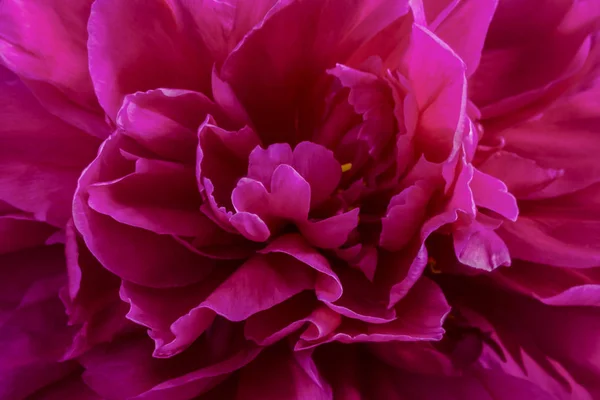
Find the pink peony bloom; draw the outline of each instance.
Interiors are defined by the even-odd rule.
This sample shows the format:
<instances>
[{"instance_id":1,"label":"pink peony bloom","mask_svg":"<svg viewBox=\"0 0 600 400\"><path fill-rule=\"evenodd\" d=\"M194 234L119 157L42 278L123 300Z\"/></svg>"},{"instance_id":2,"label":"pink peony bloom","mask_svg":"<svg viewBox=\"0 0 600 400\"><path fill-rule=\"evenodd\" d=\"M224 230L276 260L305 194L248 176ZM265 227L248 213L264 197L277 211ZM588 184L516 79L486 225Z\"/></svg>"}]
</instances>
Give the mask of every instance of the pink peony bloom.
<instances>
[{"instance_id":1,"label":"pink peony bloom","mask_svg":"<svg viewBox=\"0 0 600 400\"><path fill-rule=\"evenodd\" d=\"M600 398L600 9L596 0L127 0L27 1L3 0L0 4L0 340L0 399L271 399L275 400L432 399L490 399L591 400Z\"/></svg>"}]
</instances>

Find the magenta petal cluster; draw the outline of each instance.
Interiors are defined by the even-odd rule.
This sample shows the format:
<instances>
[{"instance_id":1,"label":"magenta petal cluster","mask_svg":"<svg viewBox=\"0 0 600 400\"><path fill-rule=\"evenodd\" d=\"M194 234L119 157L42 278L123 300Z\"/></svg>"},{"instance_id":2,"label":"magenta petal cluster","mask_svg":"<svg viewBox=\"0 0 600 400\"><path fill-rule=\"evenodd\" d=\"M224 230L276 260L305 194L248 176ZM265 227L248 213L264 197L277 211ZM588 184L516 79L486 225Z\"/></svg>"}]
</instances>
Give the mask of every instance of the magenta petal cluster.
<instances>
[{"instance_id":1,"label":"magenta petal cluster","mask_svg":"<svg viewBox=\"0 0 600 400\"><path fill-rule=\"evenodd\" d=\"M75 400L431 400L592 400L600 398L600 2L591 0L0 0L0 400Z\"/></svg>"}]
</instances>

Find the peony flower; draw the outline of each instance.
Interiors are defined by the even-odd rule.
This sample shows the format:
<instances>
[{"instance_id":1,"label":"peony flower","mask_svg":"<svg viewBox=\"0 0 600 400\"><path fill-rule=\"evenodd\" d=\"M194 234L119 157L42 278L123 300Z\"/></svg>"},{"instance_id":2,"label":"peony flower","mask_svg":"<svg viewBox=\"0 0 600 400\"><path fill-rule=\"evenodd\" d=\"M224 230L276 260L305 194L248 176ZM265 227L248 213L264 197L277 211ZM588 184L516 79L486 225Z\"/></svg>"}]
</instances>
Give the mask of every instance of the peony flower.
<instances>
[{"instance_id":1,"label":"peony flower","mask_svg":"<svg viewBox=\"0 0 600 400\"><path fill-rule=\"evenodd\" d=\"M599 46L600 10L592 0L533 1L529 0L361 0L157 1L78 0L74 3L7 0L0 4L0 47L3 125L0 129L0 245L2 298L0 398L14 399L272 399L593 399L600 396L598 281L600 264L598 187L600 168Z\"/></svg>"}]
</instances>

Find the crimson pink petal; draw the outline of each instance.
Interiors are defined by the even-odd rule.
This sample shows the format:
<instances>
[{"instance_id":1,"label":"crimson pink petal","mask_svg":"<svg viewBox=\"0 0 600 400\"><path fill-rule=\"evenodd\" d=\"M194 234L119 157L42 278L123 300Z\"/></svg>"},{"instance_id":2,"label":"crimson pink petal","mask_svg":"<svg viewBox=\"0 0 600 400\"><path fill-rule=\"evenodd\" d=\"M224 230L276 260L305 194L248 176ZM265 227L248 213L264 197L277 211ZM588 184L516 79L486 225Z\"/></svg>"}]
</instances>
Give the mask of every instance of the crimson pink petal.
<instances>
[{"instance_id":1,"label":"crimson pink petal","mask_svg":"<svg viewBox=\"0 0 600 400\"><path fill-rule=\"evenodd\" d=\"M513 257L529 261L556 266L582 268L599 266L600 260L600 249L598 240L600 233L600 216L596 207L600 194L600 184L595 184L586 189L567 195L551 199L536 201L533 207L529 204L523 204L524 213L516 222L506 222L499 228L498 232L507 245Z\"/></svg>"},{"instance_id":2,"label":"crimson pink petal","mask_svg":"<svg viewBox=\"0 0 600 400\"><path fill-rule=\"evenodd\" d=\"M114 179L114 175L127 165L118 154L118 144L122 141L122 137L118 135L108 138L97 157L84 172L79 182L79 187L73 204L74 222L90 250L105 268L124 279L143 285L153 287L178 286L199 281L208 274L214 265L214 261L195 254L170 237L155 234L151 232L121 224L111 218L93 211L87 204L88 195L86 191L87 186L103 178Z\"/></svg>"},{"instance_id":3,"label":"crimson pink petal","mask_svg":"<svg viewBox=\"0 0 600 400\"><path fill-rule=\"evenodd\" d=\"M495 281L499 282L514 291L534 297L546 304L559 306L563 305L580 306L586 305L595 306L600 303L600 287L597 283L600 278L600 268L589 268L583 269L555 267L516 260L511 268L501 270L494 277Z\"/></svg>"},{"instance_id":4,"label":"crimson pink petal","mask_svg":"<svg viewBox=\"0 0 600 400\"><path fill-rule=\"evenodd\" d=\"M337 187L340 181L342 173L340 164L335 158L333 152L322 146L311 142L301 142L294 148L293 155L293 168L310 184L311 206L317 205L328 198L334 191Z\"/></svg>"},{"instance_id":5,"label":"crimson pink petal","mask_svg":"<svg viewBox=\"0 0 600 400\"><path fill-rule=\"evenodd\" d=\"M257 255L246 262L208 297L203 306L212 309L217 313L232 321L241 321L258 312L272 307L277 304L302 291L314 287L314 277L310 270L292 257L280 255Z\"/></svg>"},{"instance_id":6,"label":"crimson pink petal","mask_svg":"<svg viewBox=\"0 0 600 400\"><path fill-rule=\"evenodd\" d=\"M121 224L109 217L99 214L87 207L87 205L75 206L75 223L91 251L95 255L105 268L126 280L151 287L165 287L185 285L200 280L208 274L214 266L214 261L200 256L192 252L168 236L163 236L144 230Z\"/></svg>"},{"instance_id":7,"label":"crimson pink petal","mask_svg":"<svg viewBox=\"0 0 600 400\"><path fill-rule=\"evenodd\" d=\"M340 324L342 319L340 315L326 306L318 304L313 295L308 292L304 292L277 306L254 315L247 320L244 327L245 336L263 346L271 345L298 330L302 330L300 338L304 340L318 340L331 334Z\"/></svg>"},{"instance_id":8,"label":"crimson pink petal","mask_svg":"<svg viewBox=\"0 0 600 400\"><path fill-rule=\"evenodd\" d=\"M271 198L265 187L261 182L247 178L243 178L238 181L236 188L232 191L232 203L236 212L249 212L264 216L268 214L270 207Z\"/></svg>"},{"instance_id":9,"label":"crimson pink petal","mask_svg":"<svg viewBox=\"0 0 600 400\"><path fill-rule=\"evenodd\" d=\"M431 29L446 43L450 46L465 63L467 68L467 76L473 75L478 66L487 32L499 0L488 0L478 1L458 1L458 5L446 16L442 18L438 17Z\"/></svg>"},{"instance_id":10,"label":"crimson pink petal","mask_svg":"<svg viewBox=\"0 0 600 400\"><path fill-rule=\"evenodd\" d=\"M265 149L261 147L257 147L250 153L248 163L248 177L260 181L269 191L273 173L278 166L282 164L293 165L293 161L294 159L292 150L289 144L285 143L277 143L279 144L274 144Z\"/></svg>"},{"instance_id":11,"label":"crimson pink petal","mask_svg":"<svg viewBox=\"0 0 600 400\"><path fill-rule=\"evenodd\" d=\"M565 83L567 79L580 71L589 53L588 26L580 26L575 29L561 29L562 22L570 9L580 2L566 1L540 1L525 0L521 1L509 0L499 2L488 32L479 67L471 79L471 97L475 104L482 109L483 117L493 117L517 110L537 100L542 99Z\"/></svg>"},{"instance_id":12,"label":"crimson pink petal","mask_svg":"<svg viewBox=\"0 0 600 400\"><path fill-rule=\"evenodd\" d=\"M598 181L600 174L600 167L595 155L600 149L600 144L597 138L599 119L597 112L599 106L600 82L597 78L599 70L584 79L592 83L576 90L574 94L567 94L544 112L540 117L503 130L501 134L506 143L504 150L513 152L520 156L534 161L542 168L563 171L549 184L534 195L541 198L557 196L582 189Z\"/></svg>"},{"instance_id":13,"label":"crimson pink petal","mask_svg":"<svg viewBox=\"0 0 600 400\"><path fill-rule=\"evenodd\" d=\"M87 36L87 24L92 1L86 0L67 5L59 1L39 2L22 2L11 0L3 3L0 13L0 57L5 65L30 83L33 91L43 104L47 105L51 112L83 129L89 128L90 133L101 132L101 115L88 70L87 50L86 46Z\"/></svg>"},{"instance_id":14,"label":"crimson pink petal","mask_svg":"<svg viewBox=\"0 0 600 400\"><path fill-rule=\"evenodd\" d=\"M0 199L21 210L33 213L37 219L62 227L69 220L70 204L77 178L81 171L93 158L99 144L98 140L56 118L45 110L16 76L4 68L0 67L0 117L3 122L0 128L0 178L2 189Z\"/></svg>"},{"instance_id":15,"label":"crimson pink petal","mask_svg":"<svg viewBox=\"0 0 600 400\"><path fill-rule=\"evenodd\" d=\"M542 190L564 174L563 170L542 167L533 160L520 156L514 153L501 150L494 153L478 165L478 170L501 180L506 185L509 192L519 199L539 196ZM506 165L511 165L510 169L506 168Z\"/></svg>"},{"instance_id":16,"label":"crimson pink petal","mask_svg":"<svg viewBox=\"0 0 600 400\"><path fill-rule=\"evenodd\" d=\"M210 196L220 206L231 211L231 194L240 178L246 175L250 152L258 145L258 138L252 129L245 127L237 131L229 131L217 126L213 117L208 115L198 130L198 142L196 152L196 173L200 190L208 190L205 180L210 180Z\"/></svg>"},{"instance_id":17,"label":"crimson pink petal","mask_svg":"<svg viewBox=\"0 0 600 400\"><path fill-rule=\"evenodd\" d=\"M421 0L416 2L412 5L414 13L418 15L419 18L425 18L426 25L437 26L442 21L450 15L460 2L460 0ZM419 15L424 12L423 16Z\"/></svg>"},{"instance_id":18,"label":"crimson pink petal","mask_svg":"<svg viewBox=\"0 0 600 400\"><path fill-rule=\"evenodd\" d=\"M360 211L358 208L329 218L314 222L310 220L301 223L297 226L301 232L309 242L315 246L326 249L332 249L340 247L347 241L350 234L358 225L359 215Z\"/></svg>"},{"instance_id":19,"label":"crimson pink petal","mask_svg":"<svg viewBox=\"0 0 600 400\"><path fill-rule=\"evenodd\" d=\"M344 0L335 0L324 3L317 1L299 2L291 1L281 2L268 13L262 22L250 31L224 62L221 72L221 78L230 84L266 144L290 141L295 133L298 108L297 104L303 102L301 109L309 106L302 97L325 69L337 61L341 61L360 45L407 11L406 2L379 0L374 1L354 0L350 5ZM255 95L261 92L261 102L255 102ZM275 59L269 54L279 54Z\"/></svg>"},{"instance_id":20,"label":"crimson pink petal","mask_svg":"<svg viewBox=\"0 0 600 400\"><path fill-rule=\"evenodd\" d=\"M203 94L187 90L167 89L157 89L144 92L140 92L126 96L117 116L116 121L118 126L123 129L126 135L133 138L139 143L156 154L169 160L185 162L193 162L195 157L195 149L197 140L196 131L208 114L213 115L218 114L218 107Z\"/></svg>"},{"instance_id":21,"label":"crimson pink petal","mask_svg":"<svg viewBox=\"0 0 600 400\"><path fill-rule=\"evenodd\" d=\"M268 240L271 235L269 228L265 222L256 214L245 212L236 212L229 220L232 226L241 234L248 239L257 242L264 242Z\"/></svg>"},{"instance_id":22,"label":"crimson pink petal","mask_svg":"<svg viewBox=\"0 0 600 400\"><path fill-rule=\"evenodd\" d=\"M279 165L273 173L271 180L271 193L269 205L272 215L285 219L302 223L307 220L310 208L311 200L311 186L294 168L288 165Z\"/></svg>"},{"instance_id":23,"label":"crimson pink petal","mask_svg":"<svg viewBox=\"0 0 600 400\"><path fill-rule=\"evenodd\" d=\"M4 254L29 248L43 245L50 236L56 232L56 229L44 223L35 220L29 216L16 214L12 215L0 215L0 236L2 239L0 242L0 254Z\"/></svg>"},{"instance_id":24,"label":"crimson pink petal","mask_svg":"<svg viewBox=\"0 0 600 400\"><path fill-rule=\"evenodd\" d=\"M326 337L313 341L307 340L301 341L297 347L301 349L314 346L316 344L337 341L344 343L406 341L437 341L441 340L445 332L442 326L444 319L451 310L440 288L430 280L423 278L414 286L406 297L396 306L394 319L388 322L371 323L346 319L342 323L336 330Z\"/></svg>"},{"instance_id":25,"label":"crimson pink petal","mask_svg":"<svg viewBox=\"0 0 600 400\"><path fill-rule=\"evenodd\" d=\"M189 312L196 308L223 282L232 271L227 266L223 265L200 283L176 289L152 289L125 282L121 285L120 298L131 306L126 317L138 324L149 327L149 335L155 342L154 356L162 358L174 356L190 346L195 339L208 328L215 318L215 314L210 309L203 312ZM179 327L186 326L185 330Z\"/></svg>"},{"instance_id":26,"label":"crimson pink petal","mask_svg":"<svg viewBox=\"0 0 600 400\"><path fill-rule=\"evenodd\" d=\"M82 357L82 363L85 367L84 382L103 398L122 399L182 400L193 398L209 390L227 378L230 373L242 367L256 357L260 350L239 341L236 335L231 333L231 327L227 325L215 328L215 336L205 336L185 353L168 359L157 359L152 357L151 341L142 337L129 337L106 346L97 348Z\"/></svg>"},{"instance_id":27,"label":"crimson pink petal","mask_svg":"<svg viewBox=\"0 0 600 400\"><path fill-rule=\"evenodd\" d=\"M115 336L130 327L125 319L126 309L125 305L118 297L118 291L120 279L102 267L96 259L89 251L75 230L71 220L66 226L66 243L65 248L68 282L66 286L61 289L60 296L69 317L69 324L77 326L78 330L74 336L71 344L65 352L64 359L71 359L77 357L97 344L112 340Z\"/></svg>"},{"instance_id":28,"label":"crimson pink petal","mask_svg":"<svg viewBox=\"0 0 600 400\"><path fill-rule=\"evenodd\" d=\"M385 249L391 251L398 251L405 247L413 238L423 223L430 193L422 186L416 184L404 190L392 198L390 201L386 215L382 220L382 228L380 240L380 246Z\"/></svg>"},{"instance_id":29,"label":"crimson pink petal","mask_svg":"<svg viewBox=\"0 0 600 400\"><path fill-rule=\"evenodd\" d=\"M456 307L464 307L484 317L488 324L481 326L488 331L493 330L497 339L506 349L506 359L515 359L514 366L506 364L506 371L518 376L523 374L523 366L530 363L537 364L538 373L530 378L535 382L540 379L544 379L551 383L553 391L558 388L568 392L578 390L579 385L596 392L598 388L596 377L600 370L596 362L600 348L599 341L600 320L597 307L575 306L558 306L546 305L530 297L506 290L488 277L449 279L443 284L446 294ZM575 394L574 398L581 398Z\"/></svg>"},{"instance_id":30,"label":"crimson pink petal","mask_svg":"<svg viewBox=\"0 0 600 400\"><path fill-rule=\"evenodd\" d=\"M304 238L296 234L290 234L279 237L268 245L261 253L282 253L290 256L319 272L316 279L315 286L315 291L318 299L323 301L330 302L338 300L341 296L344 290L338 277L331 267L326 257L310 246Z\"/></svg>"},{"instance_id":31,"label":"crimson pink petal","mask_svg":"<svg viewBox=\"0 0 600 400\"><path fill-rule=\"evenodd\" d=\"M368 280L361 272L354 269L342 268L335 269L343 288L342 296L334 302L326 302L327 306L338 313L348 318L355 319L369 323L380 324L394 320L396 316L395 310L387 307L386 294L379 287Z\"/></svg>"},{"instance_id":32,"label":"crimson pink petal","mask_svg":"<svg viewBox=\"0 0 600 400\"><path fill-rule=\"evenodd\" d=\"M275 4L277 0L258 0L251 3L237 0L226 2L214 0L190 3L187 9L194 20L199 34L217 62L221 63L251 29L261 22L266 14Z\"/></svg>"},{"instance_id":33,"label":"crimson pink petal","mask_svg":"<svg viewBox=\"0 0 600 400\"><path fill-rule=\"evenodd\" d=\"M311 352L296 352L286 349L282 346L276 346L264 352L252 363L242 370L238 384L237 399L244 400L258 399L271 400L333 400L331 389L327 383L320 375L311 358Z\"/></svg>"},{"instance_id":34,"label":"crimson pink petal","mask_svg":"<svg viewBox=\"0 0 600 400\"><path fill-rule=\"evenodd\" d=\"M400 69L409 81L415 98L420 115L415 138L418 148L430 160L437 162L445 160L456 146L455 137L462 127L466 103L466 87L465 66L461 59L448 46L426 29L417 25L413 25L410 44L403 58L403 63ZM430 79L434 75L437 79Z\"/></svg>"},{"instance_id":35,"label":"crimson pink petal","mask_svg":"<svg viewBox=\"0 0 600 400\"><path fill-rule=\"evenodd\" d=\"M500 266L509 266L511 262L510 252L503 240L496 234L492 228L476 221L473 221L466 226L453 229L454 248L457 257L460 262L471 267L489 272Z\"/></svg>"},{"instance_id":36,"label":"crimson pink petal","mask_svg":"<svg viewBox=\"0 0 600 400\"><path fill-rule=\"evenodd\" d=\"M193 35L194 27L187 24L181 14L180 3L170 4L158 0L144 1L136 0L125 3L112 0L94 1L88 25L89 38L88 43L90 72L99 101L110 118L114 120L125 95L141 91L164 87L195 90L210 94L210 77L212 65L212 57L202 41ZM120 26L121 30L115 30L114 26Z\"/></svg>"},{"instance_id":37,"label":"crimson pink petal","mask_svg":"<svg viewBox=\"0 0 600 400\"><path fill-rule=\"evenodd\" d=\"M87 187L88 199L88 205L95 211L110 216L119 222L132 226L145 229L160 234L168 234L195 237L213 223L199 211L201 200L198 194L193 170L187 169L180 165L151 160L144 160L145 170L141 170L112 182L95 184Z\"/></svg>"}]
</instances>

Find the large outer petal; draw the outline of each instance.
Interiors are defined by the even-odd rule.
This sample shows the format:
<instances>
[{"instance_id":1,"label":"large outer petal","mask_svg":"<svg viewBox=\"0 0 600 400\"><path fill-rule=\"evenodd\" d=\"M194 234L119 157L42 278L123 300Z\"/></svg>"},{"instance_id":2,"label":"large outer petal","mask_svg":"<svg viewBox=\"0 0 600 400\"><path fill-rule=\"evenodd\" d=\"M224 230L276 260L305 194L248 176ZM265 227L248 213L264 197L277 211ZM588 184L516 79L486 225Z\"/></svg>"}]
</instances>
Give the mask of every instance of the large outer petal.
<instances>
[{"instance_id":1,"label":"large outer petal","mask_svg":"<svg viewBox=\"0 0 600 400\"><path fill-rule=\"evenodd\" d=\"M98 144L98 140L67 124L47 112L18 78L6 69L0 67L0 117L2 121L0 128L0 199L24 211L33 213L36 218L60 227L64 226L70 216L70 204L78 176L87 163L94 157Z\"/></svg>"},{"instance_id":2,"label":"large outer petal","mask_svg":"<svg viewBox=\"0 0 600 400\"><path fill-rule=\"evenodd\" d=\"M257 359L241 371L236 400L254 399L277 400L333 400L331 390L328 384L320 375L312 359L311 351L298 352L290 351L281 346L275 346L261 354Z\"/></svg>"},{"instance_id":3,"label":"large outer petal","mask_svg":"<svg viewBox=\"0 0 600 400\"><path fill-rule=\"evenodd\" d=\"M595 267L600 265L600 210L598 206L600 199L600 184L596 184L583 190L567 195L545 200L521 202L522 214L516 222L506 222L499 230L500 235L508 246L512 256L518 258L534 262L556 266L578 268Z\"/></svg>"},{"instance_id":4,"label":"large outer petal","mask_svg":"<svg viewBox=\"0 0 600 400\"><path fill-rule=\"evenodd\" d=\"M207 334L185 353L168 359L157 359L152 357L152 345L149 339L137 336L131 336L102 347L98 347L84 356L82 362L86 369L83 380L104 399L187 400L206 392L227 378L229 374L242 367L256 357L261 350L244 341L240 341L235 329L228 323L222 322L213 326L211 333Z\"/></svg>"},{"instance_id":5,"label":"large outer petal","mask_svg":"<svg viewBox=\"0 0 600 400\"><path fill-rule=\"evenodd\" d=\"M589 25L580 20L568 28L563 25L570 10L586 1L562 0L522 0L506 0L500 2L489 29L479 68L472 77L470 89L474 103L482 109L483 117L491 117L514 111L547 95L558 86L581 69L589 52L589 41L586 37L591 30Z\"/></svg>"},{"instance_id":6,"label":"large outer petal","mask_svg":"<svg viewBox=\"0 0 600 400\"><path fill-rule=\"evenodd\" d=\"M87 42L87 24L92 0L77 0L68 4L60 1L26 1L10 0L3 2L0 8L0 60L23 79L42 103L54 114L80 128L99 137L104 137L108 134L99 105L95 96L88 70L86 40Z\"/></svg>"},{"instance_id":7,"label":"large outer petal","mask_svg":"<svg viewBox=\"0 0 600 400\"><path fill-rule=\"evenodd\" d=\"M157 0L146 1L136 0L124 2L112 0L101 0L94 3L88 25L89 35L88 45L90 70L94 87L100 103L110 118L114 120L125 95L156 88L165 87L195 90L210 94L210 77L212 65L212 57L202 40L198 38L187 14L187 9L176 4Z\"/></svg>"},{"instance_id":8,"label":"large outer petal","mask_svg":"<svg viewBox=\"0 0 600 400\"><path fill-rule=\"evenodd\" d=\"M598 393L599 387L597 378L600 371L599 357L600 345L599 335L600 325L599 311L597 307L564 304L560 306L548 305L527 296L509 291L497 284L489 277L477 278L442 278L442 284L451 304L458 308L465 307L464 315L473 320L469 310L473 310L489 323L474 322L488 333L492 328L500 342L507 349L506 357L516 359L516 367L505 365L506 371L517 376L523 373L522 369L530 361L538 365L541 375L537 377L531 376L533 382L541 376L553 384L553 392L562 386L562 391L577 390L579 384L591 392ZM538 384L544 387L544 382L539 380ZM574 395L573 398L587 398Z\"/></svg>"},{"instance_id":9,"label":"large outer petal","mask_svg":"<svg viewBox=\"0 0 600 400\"><path fill-rule=\"evenodd\" d=\"M432 399L449 400L475 399L480 400L509 400L516 399L555 400L557 399L525 379L512 377L499 369L492 371L483 371L477 374L470 372L457 376L447 376L436 374L434 369L414 372L387 364L360 347L344 345L319 348L315 353L315 359L320 371L332 386L334 398L376 400L382 399L401 400L428 400Z\"/></svg>"},{"instance_id":10,"label":"large outer petal","mask_svg":"<svg viewBox=\"0 0 600 400\"><path fill-rule=\"evenodd\" d=\"M556 267L519 261L517 261L512 267L498 270L494 277L495 281L514 291L536 298L545 304L556 305L569 305L574 306L581 305L600 306L600 268L588 268L584 269Z\"/></svg>"},{"instance_id":11,"label":"large outer petal","mask_svg":"<svg viewBox=\"0 0 600 400\"><path fill-rule=\"evenodd\" d=\"M0 399L21 399L65 377L77 368L77 364L72 362L58 363L71 340L76 328L67 325L67 319L58 293L65 280L63 247L59 245L44 246L42 241L37 247L31 242L32 247L0 255L0 365ZM35 232L35 226L30 225L21 227Z\"/></svg>"},{"instance_id":12,"label":"large outer petal","mask_svg":"<svg viewBox=\"0 0 600 400\"><path fill-rule=\"evenodd\" d=\"M600 116L598 112L600 105L600 67L596 66L592 71L580 78L581 82L555 102L536 118L499 131L491 132L494 137L503 138L505 143L504 150L533 161L540 167L560 172L547 185L528 197L541 198L552 197L576 191L600 180L600 167L596 155L600 150L600 142L597 137L600 132ZM600 47L596 53L596 62L600 62ZM536 171L532 165L530 175Z\"/></svg>"}]
</instances>

